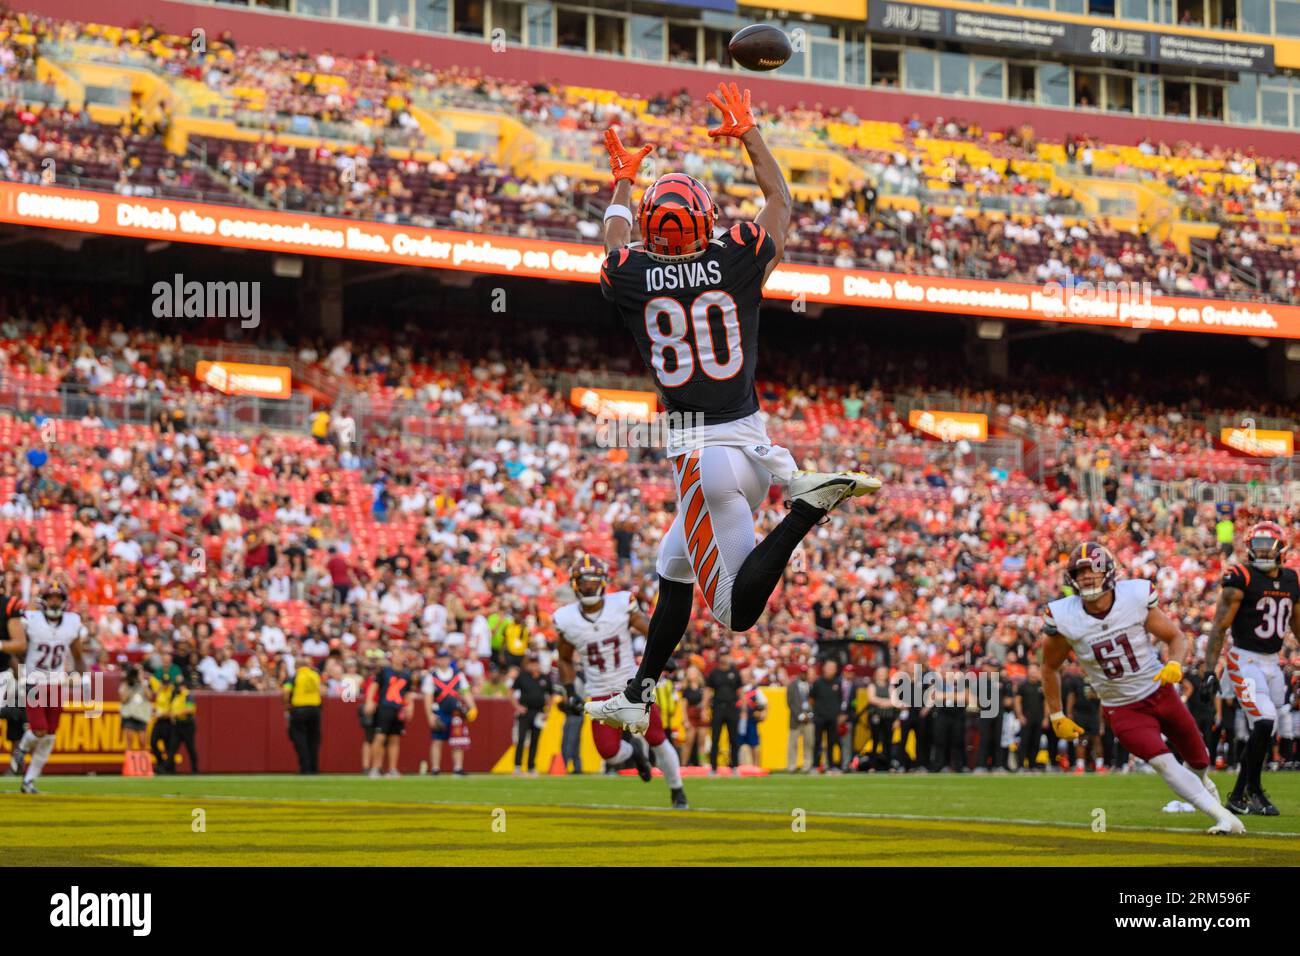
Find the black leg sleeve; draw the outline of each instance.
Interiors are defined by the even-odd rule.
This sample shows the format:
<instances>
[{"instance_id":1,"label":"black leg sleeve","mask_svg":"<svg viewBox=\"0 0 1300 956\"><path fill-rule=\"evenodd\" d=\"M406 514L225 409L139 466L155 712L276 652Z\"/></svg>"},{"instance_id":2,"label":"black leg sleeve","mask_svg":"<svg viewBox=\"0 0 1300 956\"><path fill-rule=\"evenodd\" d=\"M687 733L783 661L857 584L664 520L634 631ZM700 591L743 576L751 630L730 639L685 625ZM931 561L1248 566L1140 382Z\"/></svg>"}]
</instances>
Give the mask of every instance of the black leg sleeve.
<instances>
[{"instance_id":1,"label":"black leg sleeve","mask_svg":"<svg viewBox=\"0 0 1300 956\"><path fill-rule=\"evenodd\" d=\"M643 699L642 688L654 688L663 670L684 635L689 622L694 600L695 585L672 581L661 576L656 606L649 622L645 650L637 673L629 682L625 691L630 701ZM644 684L645 679L652 682L648 685Z\"/></svg>"},{"instance_id":2,"label":"black leg sleeve","mask_svg":"<svg viewBox=\"0 0 1300 956\"><path fill-rule=\"evenodd\" d=\"M731 631L742 632L751 629L762 614L771 595L780 581L793 552L807 534L825 514L823 510L814 508L803 501L796 501L783 519L748 555L737 573L732 590Z\"/></svg>"}]
</instances>

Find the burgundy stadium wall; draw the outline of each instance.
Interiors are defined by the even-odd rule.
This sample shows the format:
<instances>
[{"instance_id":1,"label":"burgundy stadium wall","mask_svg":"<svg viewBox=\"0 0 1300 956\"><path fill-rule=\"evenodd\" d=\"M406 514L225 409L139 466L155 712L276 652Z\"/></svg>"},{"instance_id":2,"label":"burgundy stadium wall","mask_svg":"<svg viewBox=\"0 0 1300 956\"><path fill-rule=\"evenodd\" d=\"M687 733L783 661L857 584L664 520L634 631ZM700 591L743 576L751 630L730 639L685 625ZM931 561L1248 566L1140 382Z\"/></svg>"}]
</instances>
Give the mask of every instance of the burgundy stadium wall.
<instances>
[{"instance_id":1,"label":"burgundy stadium wall","mask_svg":"<svg viewBox=\"0 0 1300 956\"><path fill-rule=\"evenodd\" d=\"M287 717L279 694L228 693L197 693L196 740L201 770L206 773L257 773L296 772L299 766L287 731ZM359 704L327 699L323 708L320 771L328 773L359 773L363 733L358 720ZM471 745L466 755L465 768L473 772L489 772L511 745L512 705L506 699L486 699L478 702L479 717L471 726ZM430 756L430 732L421 706L417 704L415 717L402 738L398 768L404 773L414 773ZM443 746L443 769L451 770L450 748Z\"/></svg>"},{"instance_id":2,"label":"burgundy stadium wall","mask_svg":"<svg viewBox=\"0 0 1300 956\"><path fill-rule=\"evenodd\" d=\"M201 25L211 38L228 29L240 44L299 47L355 55L371 50L400 60L477 68L490 75L523 80L543 79L564 84L611 86L625 93L644 95L685 88L698 98L714 88L722 74L621 60L596 63L587 56L514 47L504 54L493 53L486 42L418 34L406 31L165 0L115 0L110 4L91 3L86 0L22 0L13 6L56 18L134 26L146 21L168 32L185 35ZM941 115L977 121L986 129L1001 129L1029 123L1040 137L1054 141L1082 132L1110 142L1133 144L1145 137L1172 142L1182 140L1239 148L1247 143L1264 156L1291 157L1300 154L1300 139L1296 133L1207 123L1181 122L970 100L776 80L755 75L744 78L757 99L788 104L831 101L872 119L903 121L914 113L927 121Z\"/></svg>"}]
</instances>

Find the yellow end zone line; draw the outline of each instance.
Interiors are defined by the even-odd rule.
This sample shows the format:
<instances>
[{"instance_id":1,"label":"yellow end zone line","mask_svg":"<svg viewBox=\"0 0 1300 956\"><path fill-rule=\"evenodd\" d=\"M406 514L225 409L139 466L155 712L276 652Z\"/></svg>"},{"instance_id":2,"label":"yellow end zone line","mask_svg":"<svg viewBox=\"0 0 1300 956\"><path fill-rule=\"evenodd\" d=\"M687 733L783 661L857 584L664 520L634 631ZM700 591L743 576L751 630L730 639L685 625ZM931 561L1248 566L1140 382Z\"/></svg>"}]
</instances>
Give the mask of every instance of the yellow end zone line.
<instances>
[{"instance_id":1,"label":"yellow end zone line","mask_svg":"<svg viewBox=\"0 0 1300 956\"><path fill-rule=\"evenodd\" d=\"M89 801L111 801L124 798L134 801L202 800L252 804L270 804L311 806L319 804L346 807L415 810L433 807L494 809L487 803L442 800L422 802L361 801L326 798L311 799L230 795L182 794L118 794L108 795L47 793L39 796L42 802L54 800ZM1045 829L1066 829L1091 830L1091 823L1010 818L876 813L872 812L808 810L808 817L818 819L875 820L911 823L976 824L982 826L1018 826ZM650 807L629 805L576 803L523 804L499 801L512 810L594 810L676 815L686 818L694 814L743 817L770 816L786 821L790 812L786 809L751 808L744 810L708 807L693 807L688 811L677 811L667 807ZM1130 825L1107 825L1105 832L1196 835L1211 836L1205 832L1209 825L1208 819L1205 827L1157 827ZM1237 844L1243 837L1288 840L1300 839L1300 833L1269 831L1249 831L1242 836L1214 837Z\"/></svg>"}]
</instances>

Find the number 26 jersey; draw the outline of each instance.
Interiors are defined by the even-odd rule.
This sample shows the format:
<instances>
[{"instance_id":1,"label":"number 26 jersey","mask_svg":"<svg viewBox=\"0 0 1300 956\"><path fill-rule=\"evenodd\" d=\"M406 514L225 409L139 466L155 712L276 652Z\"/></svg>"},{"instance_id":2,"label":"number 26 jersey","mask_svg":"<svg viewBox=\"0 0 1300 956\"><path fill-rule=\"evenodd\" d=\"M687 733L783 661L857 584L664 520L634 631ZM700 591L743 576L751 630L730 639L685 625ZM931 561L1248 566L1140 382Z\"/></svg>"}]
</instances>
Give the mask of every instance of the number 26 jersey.
<instances>
[{"instance_id":1,"label":"number 26 jersey","mask_svg":"<svg viewBox=\"0 0 1300 956\"><path fill-rule=\"evenodd\" d=\"M633 337L669 414L700 414L704 426L736 421L756 413L759 408L755 387L759 319L764 271L775 255L775 243L760 225L741 222L711 241L704 252L692 259L668 263L653 259L637 245L611 251L601 268L600 283L603 295L617 306L621 319Z\"/></svg>"},{"instance_id":2,"label":"number 26 jersey","mask_svg":"<svg viewBox=\"0 0 1300 956\"><path fill-rule=\"evenodd\" d=\"M1051 602L1044 613L1044 632L1049 635L1059 634L1068 641L1103 706L1119 707L1144 699L1162 686L1154 680L1163 665L1146 627L1146 620L1150 610L1156 606L1156 595L1147 580L1131 579L1117 582L1112 605L1105 617L1095 617L1087 612L1080 597L1070 596Z\"/></svg>"}]
</instances>

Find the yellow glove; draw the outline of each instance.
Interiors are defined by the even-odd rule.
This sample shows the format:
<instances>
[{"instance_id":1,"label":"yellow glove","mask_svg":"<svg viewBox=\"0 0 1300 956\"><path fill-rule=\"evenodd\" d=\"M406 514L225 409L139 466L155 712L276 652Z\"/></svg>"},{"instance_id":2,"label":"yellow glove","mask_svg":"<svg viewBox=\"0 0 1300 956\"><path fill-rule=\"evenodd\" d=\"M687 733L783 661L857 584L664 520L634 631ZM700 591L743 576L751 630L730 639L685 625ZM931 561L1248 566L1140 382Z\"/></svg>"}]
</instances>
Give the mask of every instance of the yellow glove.
<instances>
[{"instance_id":1,"label":"yellow glove","mask_svg":"<svg viewBox=\"0 0 1300 956\"><path fill-rule=\"evenodd\" d=\"M1085 735L1084 729L1062 713L1058 712L1050 716L1051 726L1058 739L1067 740L1074 740Z\"/></svg>"},{"instance_id":2,"label":"yellow glove","mask_svg":"<svg viewBox=\"0 0 1300 956\"><path fill-rule=\"evenodd\" d=\"M1170 661L1165 664L1157 675L1153 678L1153 682L1159 682L1163 684L1180 684L1183 678L1181 664L1176 661Z\"/></svg>"},{"instance_id":3,"label":"yellow glove","mask_svg":"<svg viewBox=\"0 0 1300 956\"><path fill-rule=\"evenodd\" d=\"M476 720L478 715L478 711L477 707L471 707L466 715L467 721L472 722Z\"/></svg>"}]
</instances>

